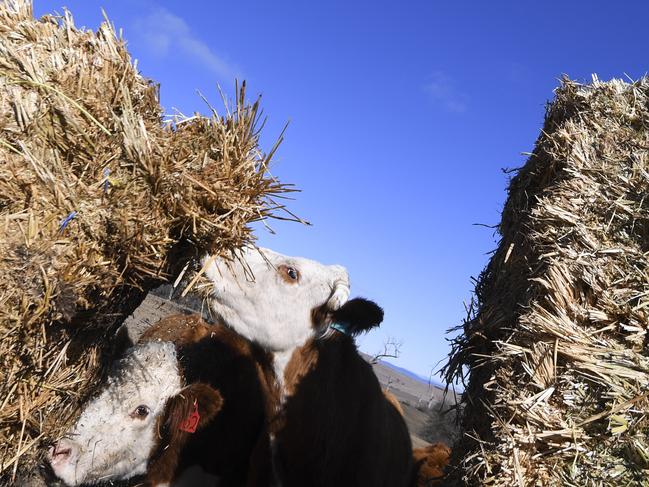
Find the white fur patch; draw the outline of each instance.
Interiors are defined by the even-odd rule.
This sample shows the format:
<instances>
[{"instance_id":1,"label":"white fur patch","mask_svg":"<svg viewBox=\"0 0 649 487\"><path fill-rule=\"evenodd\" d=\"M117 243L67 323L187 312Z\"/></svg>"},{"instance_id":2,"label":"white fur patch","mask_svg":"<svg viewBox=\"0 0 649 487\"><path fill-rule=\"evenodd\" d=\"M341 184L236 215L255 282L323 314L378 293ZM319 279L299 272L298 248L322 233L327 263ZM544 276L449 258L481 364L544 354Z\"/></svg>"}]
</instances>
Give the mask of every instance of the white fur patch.
<instances>
[{"instance_id":1,"label":"white fur patch","mask_svg":"<svg viewBox=\"0 0 649 487\"><path fill-rule=\"evenodd\" d=\"M280 393L280 400L277 409L282 408L286 400L285 381L284 375L285 369L293 354L297 347L285 351L273 353L273 366Z\"/></svg>"},{"instance_id":2,"label":"white fur patch","mask_svg":"<svg viewBox=\"0 0 649 487\"><path fill-rule=\"evenodd\" d=\"M52 465L57 476L71 486L102 480L120 480L146 473L148 459L157 441L156 420L163 410L167 399L179 392L182 385L174 344L167 342L150 342L133 347L119 364L101 393L86 405L72 430L58 444L72 450L69 459ZM144 419L132 414L140 406L146 406L150 412Z\"/></svg>"}]
</instances>

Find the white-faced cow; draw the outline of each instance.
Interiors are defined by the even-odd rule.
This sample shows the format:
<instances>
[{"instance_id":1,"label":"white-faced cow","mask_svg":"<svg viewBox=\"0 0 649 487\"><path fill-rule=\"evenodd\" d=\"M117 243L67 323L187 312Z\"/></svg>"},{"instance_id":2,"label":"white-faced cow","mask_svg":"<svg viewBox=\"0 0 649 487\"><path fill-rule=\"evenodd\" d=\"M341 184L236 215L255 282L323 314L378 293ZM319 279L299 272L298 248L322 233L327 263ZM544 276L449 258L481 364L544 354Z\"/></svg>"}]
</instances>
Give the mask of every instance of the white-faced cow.
<instances>
[{"instance_id":1,"label":"white-faced cow","mask_svg":"<svg viewBox=\"0 0 649 487\"><path fill-rule=\"evenodd\" d=\"M260 369L254 358L255 347L226 327L206 324L197 316L176 315L162 320L147 330L138 343L119 360L108 382L94 399L87 403L71 431L49 450L49 461L56 476L71 486L113 480L122 480L140 475L144 475L144 486L169 486L188 465L200 465L205 471L220 476L219 486L266 485L270 465L264 472L264 459L268 458L268 442L264 441L265 413L264 393L259 378ZM251 462L255 465L253 480L248 474Z\"/></svg>"},{"instance_id":2,"label":"white-faced cow","mask_svg":"<svg viewBox=\"0 0 649 487\"><path fill-rule=\"evenodd\" d=\"M350 289L347 271L341 266L327 266L307 259L284 256L266 249L246 249L238 260L207 259L206 274L214 286L211 307L228 325L272 354L275 390L267 398L275 412L270 423L274 475L281 487L331 487L335 486L376 487L406 487L414 481L411 441L404 420L393 404L387 400L371 367L358 353L353 336L380 324L384 313L375 303L362 299L348 300Z\"/></svg>"}]
</instances>

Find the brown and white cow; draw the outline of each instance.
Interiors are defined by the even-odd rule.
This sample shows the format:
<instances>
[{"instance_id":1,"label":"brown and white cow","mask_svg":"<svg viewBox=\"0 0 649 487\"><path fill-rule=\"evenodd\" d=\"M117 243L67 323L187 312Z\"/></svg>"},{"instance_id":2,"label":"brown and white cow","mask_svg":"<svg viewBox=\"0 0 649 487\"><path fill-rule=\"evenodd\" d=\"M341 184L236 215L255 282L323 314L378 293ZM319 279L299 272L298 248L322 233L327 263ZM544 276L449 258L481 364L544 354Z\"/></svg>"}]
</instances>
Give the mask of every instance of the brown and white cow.
<instances>
[{"instance_id":1,"label":"brown and white cow","mask_svg":"<svg viewBox=\"0 0 649 487\"><path fill-rule=\"evenodd\" d=\"M375 303L362 299L348 300L350 289L347 271L341 266L327 266L308 259L284 256L266 249L247 249L235 261L207 258L206 274L214 284L211 307L225 323L272 354L274 385L268 398L273 414L270 425L274 476L281 487L308 486L406 487L414 481L411 442L405 422L397 409L385 396L371 367L358 353L353 336L380 324L384 312Z\"/></svg>"},{"instance_id":2,"label":"brown and white cow","mask_svg":"<svg viewBox=\"0 0 649 487\"><path fill-rule=\"evenodd\" d=\"M207 472L220 476L219 486L268 485L269 464L264 472L264 461L268 458L267 445L263 438L265 422L263 383L259 380L260 369L255 358L255 347L226 327L206 324L199 316L176 315L162 320L147 330L136 345L118 362L108 382L94 399L87 403L71 431L50 449L49 461L56 476L70 486L114 480L122 480L144 474L144 486L169 486L188 465L199 465ZM255 464L255 480L248 476L251 462Z\"/></svg>"}]
</instances>

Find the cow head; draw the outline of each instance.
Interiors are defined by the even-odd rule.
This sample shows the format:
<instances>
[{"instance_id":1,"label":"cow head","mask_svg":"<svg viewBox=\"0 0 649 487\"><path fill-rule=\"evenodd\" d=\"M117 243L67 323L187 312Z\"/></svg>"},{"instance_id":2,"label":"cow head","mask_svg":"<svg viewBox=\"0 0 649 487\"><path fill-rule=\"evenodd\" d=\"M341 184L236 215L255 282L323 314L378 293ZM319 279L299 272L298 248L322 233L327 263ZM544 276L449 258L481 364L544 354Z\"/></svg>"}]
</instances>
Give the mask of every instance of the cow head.
<instances>
[{"instance_id":1,"label":"cow head","mask_svg":"<svg viewBox=\"0 0 649 487\"><path fill-rule=\"evenodd\" d=\"M213 417L221 406L221 398L218 392L205 384L193 384L183 388L175 347L171 342L149 342L134 347L117 364L107 383L97 396L85 405L80 416L70 431L49 450L48 459L55 474L68 485L75 486L86 483L113 480L121 480L146 473L148 465L154 455L171 445L184 441L190 433L180 430L184 421L195 422L194 426L199 429Z\"/></svg>"},{"instance_id":2,"label":"cow head","mask_svg":"<svg viewBox=\"0 0 649 487\"><path fill-rule=\"evenodd\" d=\"M285 351L304 343L312 336L322 331L331 319L331 313L341 308L348 298L350 290L348 273L345 268L337 265L325 265L305 258L285 256L267 249L246 248L238 259L230 260L206 258L206 275L213 284L211 307L226 324L242 335L273 351Z\"/></svg>"}]
</instances>

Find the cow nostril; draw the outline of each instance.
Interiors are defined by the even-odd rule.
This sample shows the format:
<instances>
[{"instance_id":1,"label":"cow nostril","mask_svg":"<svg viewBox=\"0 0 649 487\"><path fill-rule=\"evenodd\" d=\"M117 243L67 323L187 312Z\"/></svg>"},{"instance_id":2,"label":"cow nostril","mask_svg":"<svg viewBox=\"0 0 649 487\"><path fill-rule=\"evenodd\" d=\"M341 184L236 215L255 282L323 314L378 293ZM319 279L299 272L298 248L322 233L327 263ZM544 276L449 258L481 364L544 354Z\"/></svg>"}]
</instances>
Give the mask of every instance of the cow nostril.
<instances>
[{"instance_id":1,"label":"cow nostril","mask_svg":"<svg viewBox=\"0 0 649 487\"><path fill-rule=\"evenodd\" d=\"M59 450L55 449L54 453L53 451L53 456L56 457L67 457L70 455L71 451L71 449L69 448L64 448L66 449L61 449Z\"/></svg>"}]
</instances>

